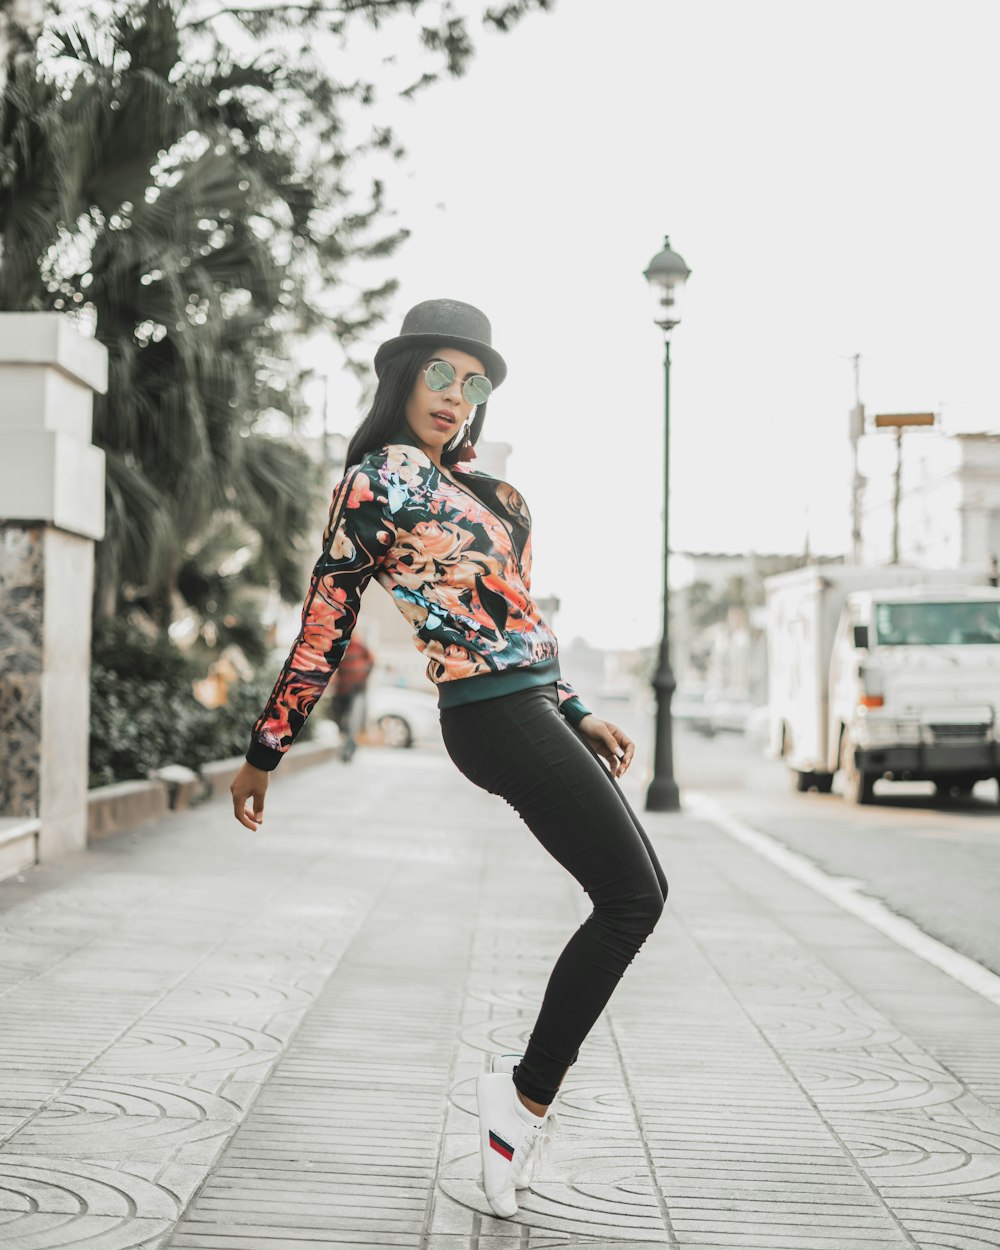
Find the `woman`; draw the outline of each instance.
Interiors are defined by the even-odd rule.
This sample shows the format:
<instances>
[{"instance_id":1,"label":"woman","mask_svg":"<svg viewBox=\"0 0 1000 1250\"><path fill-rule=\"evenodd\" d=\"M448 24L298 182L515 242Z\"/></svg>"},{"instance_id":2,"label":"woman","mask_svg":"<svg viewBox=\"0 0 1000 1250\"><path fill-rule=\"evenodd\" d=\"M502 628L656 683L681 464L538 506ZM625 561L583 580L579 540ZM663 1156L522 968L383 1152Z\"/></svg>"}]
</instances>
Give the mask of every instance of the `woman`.
<instances>
[{"instance_id":1,"label":"woman","mask_svg":"<svg viewBox=\"0 0 1000 1250\"><path fill-rule=\"evenodd\" d=\"M516 1188L526 1183L538 1141L547 1136L546 1116L560 1083L622 975L661 915L668 887L653 848L614 780L629 769L635 746L620 728L591 714L559 672L557 641L530 596L531 538L528 508L514 487L465 465L483 427L487 398L506 376L506 362L492 346L490 322L477 308L456 301L431 299L409 310L398 336L383 343L376 353L377 394L347 451L347 474L334 492L322 553L313 571L298 637L252 734L245 762L231 785L236 818L250 830L261 823L268 774L286 753L347 649L365 585L375 576L413 626L415 643L428 659L427 675L437 688L443 739L453 762L474 784L507 800L546 849L587 890L595 910L571 938L555 964L523 1058L478 1078L477 1090L484 1186L491 1209L503 1217L517 1213Z\"/></svg>"}]
</instances>

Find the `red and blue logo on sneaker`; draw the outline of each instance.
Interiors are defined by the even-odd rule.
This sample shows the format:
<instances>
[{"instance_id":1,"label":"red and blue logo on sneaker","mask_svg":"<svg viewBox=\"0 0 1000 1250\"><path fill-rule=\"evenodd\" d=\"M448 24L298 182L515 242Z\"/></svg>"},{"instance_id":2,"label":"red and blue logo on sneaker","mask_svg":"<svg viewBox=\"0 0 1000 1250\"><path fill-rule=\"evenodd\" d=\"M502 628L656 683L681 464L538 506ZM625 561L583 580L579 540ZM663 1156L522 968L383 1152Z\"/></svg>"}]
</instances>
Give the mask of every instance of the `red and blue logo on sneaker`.
<instances>
[{"instance_id":1,"label":"red and blue logo on sneaker","mask_svg":"<svg viewBox=\"0 0 1000 1250\"><path fill-rule=\"evenodd\" d=\"M490 1129L489 1134L490 1147L505 1157L508 1161L512 1160L514 1148L495 1132Z\"/></svg>"}]
</instances>

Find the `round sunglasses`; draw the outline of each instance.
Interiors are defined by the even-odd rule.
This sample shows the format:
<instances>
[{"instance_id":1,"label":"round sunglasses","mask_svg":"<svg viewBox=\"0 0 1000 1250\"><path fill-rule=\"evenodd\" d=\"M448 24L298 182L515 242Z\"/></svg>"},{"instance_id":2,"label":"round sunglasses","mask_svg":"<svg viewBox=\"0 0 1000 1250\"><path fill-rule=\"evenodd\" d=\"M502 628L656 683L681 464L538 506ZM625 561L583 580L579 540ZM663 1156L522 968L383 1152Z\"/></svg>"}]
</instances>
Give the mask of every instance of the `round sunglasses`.
<instances>
[{"instance_id":1,"label":"round sunglasses","mask_svg":"<svg viewBox=\"0 0 1000 1250\"><path fill-rule=\"evenodd\" d=\"M430 389L437 392L443 391L452 385L456 376L456 371L453 365L443 360L434 360L424 371L425 382ZM492 391L492 384L486 375L476 374L470 376L463 382L462 393L465 401L475 406L481 405L487 401Z\"/></svg>"}]
</instances>

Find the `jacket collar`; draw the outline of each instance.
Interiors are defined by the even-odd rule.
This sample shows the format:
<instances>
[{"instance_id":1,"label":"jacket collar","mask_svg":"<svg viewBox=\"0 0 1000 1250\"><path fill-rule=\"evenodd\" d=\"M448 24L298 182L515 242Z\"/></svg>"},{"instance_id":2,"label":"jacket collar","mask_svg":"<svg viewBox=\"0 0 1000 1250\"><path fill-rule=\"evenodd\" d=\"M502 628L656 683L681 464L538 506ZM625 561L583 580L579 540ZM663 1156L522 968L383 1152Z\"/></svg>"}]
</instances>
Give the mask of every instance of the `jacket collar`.
<instances>
[{"instance_id":1,"label":"jacket collar","mask_svg":"<svg viewBox=\"0 0 1000 1250\"><path fill-rule=\"evenodd\" d=\"M417 444L413 435L408 426L404 422L398 426L387 440L387 445L407 445L415 448L419 451L421 451Z\"/></svg>"},{"instance_id":2,"label":"jacket collar","mask_svg":"<svg viewBox=\"0 0 1000 1250\"><path fill-rule=\"evenodd\" d=\"M387 445L403 445L411 448L416 458L438 471L437 467L418 444L408 426L404 422L397 427L387 441ZM452 465L448 467L450 473L457 471L464 474L477 473L472 469L458 465ZM482 476L489 476L484 474L478 474Z\"/></svg>"}]
</instances>

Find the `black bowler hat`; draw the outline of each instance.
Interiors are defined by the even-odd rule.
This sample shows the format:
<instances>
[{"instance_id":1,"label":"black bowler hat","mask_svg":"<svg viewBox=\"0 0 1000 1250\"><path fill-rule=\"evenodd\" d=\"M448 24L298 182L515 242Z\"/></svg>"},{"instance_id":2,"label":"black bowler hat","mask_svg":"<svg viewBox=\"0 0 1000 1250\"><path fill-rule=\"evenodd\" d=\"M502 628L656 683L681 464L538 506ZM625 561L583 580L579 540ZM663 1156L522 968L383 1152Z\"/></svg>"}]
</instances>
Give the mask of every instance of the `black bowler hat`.
<instances>
[{"instance_id":1,"label":"black bowler hat","mask_svg":"<svg viewBox=\"0 0 1000 1250\"><path fill-rule=\"evenodd\" d=\"M412 346L434 347L447 346L461 349L482 360L494 387L499 386L506 376L507 367L503 357L491 346L491 325L485 314L470 304L448 299L432 299L418 304L409 310L404 317L399 335L381 344L374 357L375 376L380 376L385 361L395 354Z\"/></svg>"}]
</instances>

